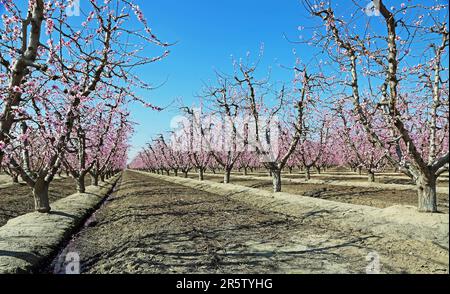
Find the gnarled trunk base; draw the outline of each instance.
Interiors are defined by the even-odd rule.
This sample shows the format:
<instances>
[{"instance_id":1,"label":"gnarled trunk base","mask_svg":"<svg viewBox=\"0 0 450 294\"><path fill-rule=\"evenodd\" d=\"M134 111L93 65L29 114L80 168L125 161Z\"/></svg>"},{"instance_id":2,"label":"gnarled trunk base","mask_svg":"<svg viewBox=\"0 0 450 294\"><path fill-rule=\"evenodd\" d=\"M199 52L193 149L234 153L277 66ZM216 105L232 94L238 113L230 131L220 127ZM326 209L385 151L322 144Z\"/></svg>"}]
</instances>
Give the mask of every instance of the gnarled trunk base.
<instances>
[{"instance_id":1,"label":"gnarled trunk base","mask_svg":"<svg viewBox=\"0 0 450 294\"><path fill-rule=\"evenodd\" d=\"M371 182L375 182L375 173L371 171L368 171L368 181Z\"/></svg>"},{"instance_id":2,"label":"gnarled trunk base","mask_svg":"<svg viewBox=\"0 0 450 294\"><path fill-rule=\"evenodd\" d=\"M46 213L50 212L51 209L49 203L48 191L49 189L49 183L46 182L42 180L38 180L34 186L33 189L33 194L35 205L35 211L42 213Z\"/></svg>"},{"instance_id":3,"label":"gnarled trunk base","mask_svg":"<svg viewBox=\"0 0 450 294\"><path fill-rule=\"evenodd\" d=\"M85 193L85 177L86 176L82 175L77 178L77 192L80 193Z\"/></svg>"},{"instance_id":4,"label":"gnarled trunk base","mask_svg":"<svg viewBox=\"0 0 450 294\"><path fill-rule=\"evenodd\" d=\"M225 170L224 177L224 183L226 183L226 184L230 183L230 180L231 170Z\"/></svg>"},{"instance_id":5,"label":"gnarled trunk base","mask_svg":"<svg viewBox=\"0 0 450 294\"><path fill-rule=\"evenodd\" d=\"M281 192L281 170L273 170L271 171L273 182L273 191L276 192Z\"/></svg>"},{"instance_id":6,"label":"gnarled trunk base","mask_svg":"<svg viewBox=\"0 0 450 294\"><path fill-rule=\"evenodd\" d=\"M307 167L306 169L305 176L306 180L310 180L311 178L311 174L310 167Z\"/></svg>"},{"instance_id":7,"label":"gnarled trunk base","mask_svg":"<svg viewBox=\"0 0 450 294\"><path fill-rule=\"evenodd\" d=\"M426 180L419 180L417 184L418 188L418 208L419 212L424 212L433 213L437 212L437 207L436 184L436 179Z\"/></svg>"},{"instance_id":8,"label":"gnarled trunk base","mask_svg":"<svg viewBox=\"0 0 450 294\"><path fill-rule=\"evenodd\" d=\"M92 185L97 186L98 186L99 178L99 176L97 175L91 175L91 179Z\"/></svg>"}]
</instances>

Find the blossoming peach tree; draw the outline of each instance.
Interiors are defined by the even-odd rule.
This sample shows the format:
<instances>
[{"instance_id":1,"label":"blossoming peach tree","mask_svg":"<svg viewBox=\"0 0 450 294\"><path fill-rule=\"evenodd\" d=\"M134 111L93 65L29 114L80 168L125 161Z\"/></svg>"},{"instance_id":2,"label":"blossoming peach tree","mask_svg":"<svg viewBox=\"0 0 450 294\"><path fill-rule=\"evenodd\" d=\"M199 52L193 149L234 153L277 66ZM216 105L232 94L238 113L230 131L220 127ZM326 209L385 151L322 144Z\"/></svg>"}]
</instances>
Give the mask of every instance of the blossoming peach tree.
<instances>
[{"instance_id":1,"label":"blossoming peach tree","mask_svg":"<svg viewBox=\"0 0 450 294\"><path fill-rule=\"evenodd\" d=\"M35 200L35 209L40 212L49 212L48 189L56 173L64 167L77 179L79 192L84 192L84 176L90 172L96 184L98 177L124 166L126 162L127 141L131 132L131 125L128 119L127 106L130 102L137 101L152 109L159 109L140 98L135 91L138 87L147 91L152 87L135 75L135 68L158 61L168 55L168 44L160 41L153 33L139 7L131 1L122 0L90 1L83 3L83 15L73 16L67 13L71 1L54 1L30 0L26 8L19 7L12 1L2 0L6 12L2 16L3 24L1 29L0 56L2 69L0 78L2 111L0 115L0 162L13 170L32 188ZM153 50L155 56L150 56L145 50Z\"/></svg>"},{"instance_id":2,"label":"blossoming peach tree","mask_svg":"<svg viewBox=\"0 0 450 294\"><path fill-rule=\"evenodd\" d=\"M304 0L305 6L319 22L309 33L308 45L324 49L318 55L340 70L341 82L335 87L335 93L341 93L340 98L352 103L351 109L371 144L379 149L389 163L413 179L417 186L419 212L437 212L436 187L436 177L449 170L448 131L449 105L448 86L448 47L449 43L448 22L448 4L422 4L402 3L398 6L389 7L384 0L372 0L369 7L355 5L355 12L341 13L336 6L326 2Z\"/></svg>"}]
</instances>

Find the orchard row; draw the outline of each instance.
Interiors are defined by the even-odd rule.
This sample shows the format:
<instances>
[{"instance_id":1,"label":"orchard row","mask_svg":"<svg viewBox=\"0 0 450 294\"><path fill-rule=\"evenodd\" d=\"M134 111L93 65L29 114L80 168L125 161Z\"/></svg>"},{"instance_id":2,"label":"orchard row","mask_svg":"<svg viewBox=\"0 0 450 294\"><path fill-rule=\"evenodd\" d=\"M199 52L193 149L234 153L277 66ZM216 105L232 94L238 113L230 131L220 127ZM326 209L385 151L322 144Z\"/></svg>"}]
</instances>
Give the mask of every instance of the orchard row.
<instances>
[{"instance_id":1,"label":"orchard row","mask_svg":"<svg viewBox=\"0 0 450 294\"><path fill-rule=\"evenodd\" d=\"M449 43L448 23L448 5L429 6L408 4L389 8L381 1L376 1L377 14L372 14L356 6L345 13L328 3L303 1L312 18L308 20L308 26L299 28L303 36L296 46L308 46L308 55L294 52L296 60L293 65L282 67L292 72L292 81L273 81L260 72L260 57L253 61L250 56L233 62L234 70L230 73L217 73L217 79L202 89L197 109L183 107L184 117L176 121L175 129L168 135L155 138L132 162L131 168L186 175L191 169L197 170L201 181L206 169L223 169L225 183L229 183L232 170L246 171L255 168L266 168L273 177L273 192L280 192L282 169L304 168L308 180L312 167L318 170L338 166L348 166L354 169L365 169L370 181L374 181L374 173L390 167L410 177L418 185L418 211L437 212L436 187L437 178L449 170L449 135L448 47Z\"/></svg>"},{"instance_id":2,"label":"orchard row","mask_svg":"<svg viewBox=\"0 0 450 294\"><path fill-rule=\"evenodd\" d=\"M59 1L35 0L23 1L1 0L4 9L0 31L0 167L16 180L20 177L33 191L36 211L44 213L50 211L48 189L55 176L63 172L70 173L76 181L79 193L85 191L84 180L86 175L91 174L94 185L126 166L128 143L133 128L127 108L130 102L135 101L153 109L158 109L147 103L136 94L137 89L148 90L151 86L134 75L135 69L157 61L168 55L167 44L160 41L152 32L139 7L128 0L83 1L82 9L75 13L73 1Z\"/></svg>"}]
</instances>

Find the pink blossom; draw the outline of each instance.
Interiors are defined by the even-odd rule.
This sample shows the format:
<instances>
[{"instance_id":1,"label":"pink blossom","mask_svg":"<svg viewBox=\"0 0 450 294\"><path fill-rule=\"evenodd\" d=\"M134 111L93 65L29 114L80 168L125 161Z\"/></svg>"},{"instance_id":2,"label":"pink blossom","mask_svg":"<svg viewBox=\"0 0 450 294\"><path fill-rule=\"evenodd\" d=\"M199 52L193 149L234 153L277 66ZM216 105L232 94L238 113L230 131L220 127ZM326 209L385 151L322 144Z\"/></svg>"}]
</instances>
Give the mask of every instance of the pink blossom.
<instances>
[{"instance_id":1,"label":"pink blossom","mask_svg":"<svg viewBox=\"0 0 450 294\"><path fill-rule=\"evenodd\" d=\"M18 86L14 86L12 89L13 92L16 93L21 93L24 91Z\"/></svg>"}]
</instances>

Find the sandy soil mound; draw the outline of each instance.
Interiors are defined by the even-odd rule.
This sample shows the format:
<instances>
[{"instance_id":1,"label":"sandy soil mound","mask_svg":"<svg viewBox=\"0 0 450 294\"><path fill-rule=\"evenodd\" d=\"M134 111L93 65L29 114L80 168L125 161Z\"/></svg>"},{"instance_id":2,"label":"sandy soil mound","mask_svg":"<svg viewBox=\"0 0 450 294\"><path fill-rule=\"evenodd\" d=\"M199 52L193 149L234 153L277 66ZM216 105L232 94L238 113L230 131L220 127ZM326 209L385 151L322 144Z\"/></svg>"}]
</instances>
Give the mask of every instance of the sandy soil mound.
<instances>
[{"instance_id":1,"label":"sandy soil mound","mask_svg":"<svg viewBox=\"0 0 450 294\"><path fill-rule=\"evenodd\" d=\"M75 194L57 201L52 204L52 212L48 214L33 213L29 213L10 220L4 226L0 228L0 274L28 273L32 272L52 255L72 232L77 228L80 223L98 204L112 188L118 177L118 175L99 187L89 186L85 194Z\"/></svg>"}]
</instances>

